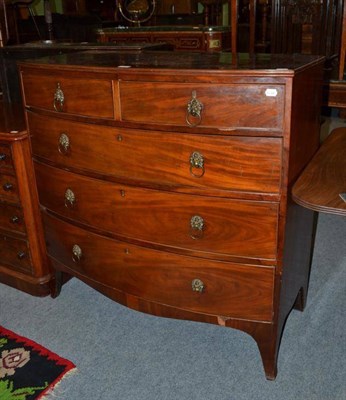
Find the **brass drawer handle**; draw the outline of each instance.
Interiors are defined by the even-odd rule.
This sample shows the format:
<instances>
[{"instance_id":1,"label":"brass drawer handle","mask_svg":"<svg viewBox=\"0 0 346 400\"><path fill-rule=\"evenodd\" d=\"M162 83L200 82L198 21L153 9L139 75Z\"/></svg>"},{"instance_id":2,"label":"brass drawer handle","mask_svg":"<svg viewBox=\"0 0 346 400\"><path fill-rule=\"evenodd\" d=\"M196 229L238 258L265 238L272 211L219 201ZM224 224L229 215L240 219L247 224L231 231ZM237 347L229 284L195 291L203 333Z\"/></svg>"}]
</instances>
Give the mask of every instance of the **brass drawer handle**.
<instances>
[{"instance_id":1,"label":"brass drawer handle","mask_svg":"<svg viewBox=\"0 0 346 400\"><path fill-rule=\"evenodd\" d=\"M65 207L69 208L73 208L75 205L76 201L76 197L74 193L70 188L66 189L64 197L65 199Z\"/></svg>"},{"instance_id":2,"label":"brass drawer handle","mask_svg":"<svg viewBox=\"0 0 346 400\"><path fill-rule=\"evenodd\" d=\"M54 94L54 99L53 104L55 111L60 112L64 111L63 110L65 98L59 82L57 83L57 87Z\"/></svg>"},{"instance_id":3,"label":"brass drawer handle","mask_svg":"<svg viewBox=\"0 0 346 400\"><path fill-rule=\"evenodd\" d=\"M204 221L204 220L201 216L197 215L193 215L195 216L191 217L190 224L190 235L192 239L201 239L203 236L203 231L205 226Z\"/></svg>"},{"instance_id":4,"label":"brass drawer handle","mask_svg":"<svg viewBox=\"0 0 346 400\"><path fill-rule=\"evenodd\" d=\"M202 154L196 151L194 151L190 156L190 174L195 177L200 178L204 175L205 171L204 164L204 158Z\"/></svg>"},{"instance_id":5,"label":"brass drawer handle","mask_svg":"<svg viewBox=\"0 0 346 400\"><path fill-rule=\"evenodd\" d=\"M72 250L72 259L74 263L80 262L80 261L82 257L82 249L76 244L74 244Z\"/></svg>"},{"instance_id":6,"label":"brass drawer handle","mask_svg":"<svg viewBox=\"0 0 346 400\"><path fill-rule=\"evenodd\" d=\"M191 284L192 288L192 291L202 293L204 291L205 287L205 286L202 280L201 280L197 278L195 279L193 279Z\"/></svg>"},{"instance_id":7,"label":"brass drawer handle","mask_svg":"<svg viewBox=\"0 0 346 400\"><path fill-rule=\"evenodd\" d=\"M20 222L20 218L17 216L15 215L10 218L10 222L14 224L19 224Z\"/></svg>"},{"instance_id":8,"label":"brass drawer handle","mask_svg":"<svg viewBox=\"0 0 346 400\"><path fill-rule=\"evenodd\" d=\"M6 160L6 156L7 158L6 154L0 154L0 161L2 161Z\"/></svg>"},{"instance_id":9,"label":"brass drawer handle","mask_svg":"<svg viewBox=\"0 0 346 400\"><path fill-rule=\"evenodd\" d=\"M66 133L62 133L59 138L58 146L58 150L61 154L66 155L69 153L70 149L70 140L67 134Z\"/></svg>"},{"instance_id":10,"label":"brass drawer handle","mask_svg":"<svg viewBox=\"0 0 346 400\"><path fill-rule=\"evenodd\" d=\"M26 259L26 252L22 251L19 251L17 254L17 258L20 260L24 259L25 257Z\"/></svg>"},{"instance_id":11,"label":"brass drawer handle","mask_svg":"<svg viewBox=\"0 0 346 400\"><path fill-rule=\"evenodd\" d=\"M192 97L190 101L189 101L187 105L186 120L187 124L191 127L194 127L200 124L202 117L203 104L197 99L197 95L196 90L192 91Z\"/></svg>"},{"instance_id":12,"label":"brass drawer handle","mask_svg":"<svg viewBox=\"0 0 346 400\"><path fill-rule=\"evenodd\" d=\"M13 189L13 185L10 183L6 183L3 185L3 189L6 191L12 191Z\"/></svg>"}]
</instances>

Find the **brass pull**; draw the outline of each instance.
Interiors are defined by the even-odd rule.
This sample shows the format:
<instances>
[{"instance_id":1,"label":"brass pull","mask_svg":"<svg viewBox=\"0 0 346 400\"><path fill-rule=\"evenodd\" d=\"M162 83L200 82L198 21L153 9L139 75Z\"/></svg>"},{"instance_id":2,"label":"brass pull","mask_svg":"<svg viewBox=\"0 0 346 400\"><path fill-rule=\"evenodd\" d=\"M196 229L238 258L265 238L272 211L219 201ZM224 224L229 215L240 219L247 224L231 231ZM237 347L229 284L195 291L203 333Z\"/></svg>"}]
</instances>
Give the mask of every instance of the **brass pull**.
<instances>
[{"instance_id":1,"label":"brass pull","mask_svg":"<svg viewBox=\"0 0 346 400\"><path fill-rule=\"evenodd\" d=\"M6 191L12 191L13 189L13 185L10 183L6 183L3 185L3 189Z\"/></svg>"},{"instance_id":2,"label":"brass pull","mask_svg":"<svg viewBox=\"0 0 346 400\"><path fill-rule=\"evenodd\" d=\"M197 215L196 215L192 217L191 216L190 224L191 232L190 230L190 235L192 239L201 239L203 236L204 224L204 220L201 216Z\"/></svg>"},{"instance_id":3,"label":"brass pull","mask_svg":"<svg viewBox=\"0 0 346 400\"><path fill-rule=\"evenodd\" d=\"M187 107L186 120L187 124L191 127L194 127L201 123L202 118L202 114L201 113L203 109L203 104L197 99L197 95L196 90L192 91L192 97L190 101L188 102Z\"/></svg>"},{"instance_id":4,"label":"brass pull","mask_svg":"<svg viewBox=\"0 0 346 400\"><path fill-rule=\"evenodd\" d=\"M59 138L58 146L58 150L61 154L66 155L69 153L70 149L70 140L67 134L63 133L62 133Z\"/></svg>"},{"instance_id":5,"label":"brass pull","mask_svg":"<svg viewBox=\"0 0 346 400\"><path fill-rule=\"evenodd\" d=\"M0 154L0 161L4 161L6 158L6 154Z\"/></svg>"},{"instance_id":6,"label":"brass pull","mask_svg":"<svg viewBox=\"0 0 346 400\"><path fill-rule=\"evenodd\" d=\"M26 257L26 253L23 251L19 251L17 254L17 258L20 260L24 259Z\"/></svg>"},{"instance_id":7,"label":"brass pull","mask_svg":"<svg viewBox=\"0 0 346 400\"><path fill-rule=\"evenodd\" d=\"M64 94L60 86L60 84L58 81L56 90L54 94L54 99L53 104L55 111L60 112L64 111L63 110L64 104Z\"/></svg>"},{"instance_id":8,"label":"brass pull","mask_svg":"<svg viewBox=\"0 0 346 400\"><path fill-rule=\"evenodd\" d=\"M66 189L64 199L65 197L65 207L69 208L73 208L76 202L76 197L74 193L70 188Z\"/></svg>"},{"instance_id":9,"label":"brass pull","mask_svg":"<svg viewBox=\"0 0 346 400\"><path fill-rule=\"evenodd\" d=\"M204 175L205 171L204 166L204 158L202 154L196 151L194 151L190 156L190 174L195 177L200 178Z\"/></svg>"},{"instance_id":10,"label":"brass pull","mask_svg":"<svg viewBox=\"0 0 346 400\"><path fill-rule=\"evenodd\" d=\"M74 244L72 250L72 259L74 263L80 262L80 261L82 257L82 249L76 244Z\"/></svg>"},{"instance_id":11,"label":"brass pull","mask_svg":"<svg viewBox=\"0 0 346 400\"><path fill-rule=\"evenodd\" d=\"M193 279L191 284L192 288L192 291L202 293L204 291L205 287L205 286L202 280L201 280L197 278L195 279Z\"/></svg>"}]
</instances>

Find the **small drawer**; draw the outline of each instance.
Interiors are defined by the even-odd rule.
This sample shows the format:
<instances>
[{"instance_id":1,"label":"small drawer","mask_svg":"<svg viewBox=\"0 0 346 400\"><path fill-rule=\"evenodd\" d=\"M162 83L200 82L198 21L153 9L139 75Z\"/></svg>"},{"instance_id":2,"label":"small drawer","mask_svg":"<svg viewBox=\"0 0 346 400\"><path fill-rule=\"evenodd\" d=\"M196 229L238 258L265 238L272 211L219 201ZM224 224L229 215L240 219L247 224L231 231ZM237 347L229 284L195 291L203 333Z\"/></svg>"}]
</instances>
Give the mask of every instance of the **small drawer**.
<instances>
[{"instance_id":1,"label":"small drawer","mask_svg":"<svg viewBox=\"0 0 346 400\"><path fill-rule=\"evenodd\" d=\"M31 271L31 263L30 252L29 247L27 241L15 238L4 234L0 234L0 246L1 262L5 265L24 271Z\"/></svg>"},{"instance_id":2,"label":"small drawer","mask_svg":"<svg viewBox=\"0 0 346 400\"><path fill-rule=\"evenodd\" d=\"M0 199L3 200L18 203L19 201L19 197L16 177L11 175L3 174L0 173Z\"/></svg>"},{"instance_id":3,"label":"small drawer","mask_svg":"<svg viewBox=\"0 0 346 400\"><path fill-rule=\"evenodd\" d=\"M69 73L59 74L46 74L43 72L27 73L25 70L22 75L25 97L25 105L31 107L36 107L61 113L74 114L93 117L104 118L113 118L114 114L113 103L112 81L107 79L84 78L80 74L77 77L73 76L69 77Z\"/></svg>"},{"instance_id":4,"label":"small drawer","mask_svg":"<svg viewBox=\"0 0 346 400\"><path fill-rule=\"evenodd\" d=\"M273 305L274 271L273 267L260 267L222 262L216 262L143 248L106 238L86 231L47 215L43 215L47 241L48 254L65 266L74 275L87 278L111 288L116 289L152 302L161 303L190 311L250 320L270 321L272 317Z\"/></svg>"},{"instance_id":5,"label":"small drawer","mask_svg":"<svg viewBox=\"0 0 346 400\"><path fill-rule=\"evenodd\" d=\"M26 231L22 209L20 207L16 206L9 205L5 203L0 202L0 227L4 229L9 230L14 232L25 233Z\"/></svg>"},{"instance_id":6,"label":"small drawer","mask_svg":"<svg viewBox=\"0 0 346 400\"><path fill-rule=\"evenodd\" d=\"M140 189L129 186L116 184L71 173L39 163L35 163L36 175L40 201L43 206L61 215L83 223L124 237L176 248L175 252L183 249L205 253L212 253L221 257L242 257L274 260L276 256L278 208L278 203L234 200L226 198L214 198L206 196L198 196L146 189Z\"/></svg>"},{"instance_id":7,"label":"small drawer","mask_svg":"<svg viewBox=\"0 0 346 400\"><path fill-rule=\"evenodd\" d=\"M12 157L11 148L12 147L1 144L0 147L0 172L6 170L13 170L13 164Z\"/></svg>"},{"instance_id":8,"label":"small drawer","mask_svg":"<svg viewBox=\"0 0 346 400\"><path fill-rule=\"evenodd\" d=\"M34 155L65 167L94 172L104 175L144 183L169 186L171 190L195 188L206 190L245 191L252 193L279 193L282 164L282 139L278 138L196 135L128 130L79 123L49 118L32 113L28 113L29 128Z\"/></svg>"},{"instance_id":9,"label":"small drawer","mask_svg":"<svg viewBox=\"0 0 346 400\"><path fill-rule=\"evenodd\" d=\"M168 83L120 81L121 120L126 121L164 125L193 126L223 128L257 128L282 130L283 126L285 89L283 85L234 83L235 84Z\"/></svg>"}]
</instances>

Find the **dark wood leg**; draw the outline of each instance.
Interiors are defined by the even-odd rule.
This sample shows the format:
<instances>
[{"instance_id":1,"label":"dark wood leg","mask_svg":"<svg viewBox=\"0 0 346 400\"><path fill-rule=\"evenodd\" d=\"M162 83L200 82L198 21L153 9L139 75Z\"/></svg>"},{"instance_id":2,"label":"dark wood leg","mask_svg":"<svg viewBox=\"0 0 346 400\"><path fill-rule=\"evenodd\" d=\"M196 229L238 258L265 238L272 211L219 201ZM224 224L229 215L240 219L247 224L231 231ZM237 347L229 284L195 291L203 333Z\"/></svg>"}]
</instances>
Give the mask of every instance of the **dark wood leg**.
<instances>
[{"instance_id":1,"label":"dark wood leg","mask_svg":"<svg viewBox=\"0 0 346 400\"><path fill-rule=\"evenodd\" d=\"M306 300L307 296L306 295L307 289L303 287L299 290L297 297L293 306L293 308L299 311L303 312L305 308L306 304Z\"/></svg>"}]
</instances>

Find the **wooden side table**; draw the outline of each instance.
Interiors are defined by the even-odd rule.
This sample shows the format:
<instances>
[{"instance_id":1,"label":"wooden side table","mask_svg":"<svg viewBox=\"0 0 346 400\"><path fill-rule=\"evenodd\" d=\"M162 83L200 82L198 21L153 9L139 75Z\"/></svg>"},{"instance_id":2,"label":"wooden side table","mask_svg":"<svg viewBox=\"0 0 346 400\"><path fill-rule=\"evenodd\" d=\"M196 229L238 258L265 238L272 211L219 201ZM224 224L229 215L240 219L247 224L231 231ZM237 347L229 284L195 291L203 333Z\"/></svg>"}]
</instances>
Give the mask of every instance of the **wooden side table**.
<instances>
[{"instance_id":1,"label":"wooden side table","mask_svg":"<svg viewBox=\"0 0 346 400\"><path fill-rule=\"evenodd\" d=\"M323 143L317 153L294 185L292 191L292 196L295 202L305 207L316 211L329 213L346 216L346 159L345 155L346 143L346 127L341 127L333 130L332 132Z\"/></svg>"}]
</instances>

